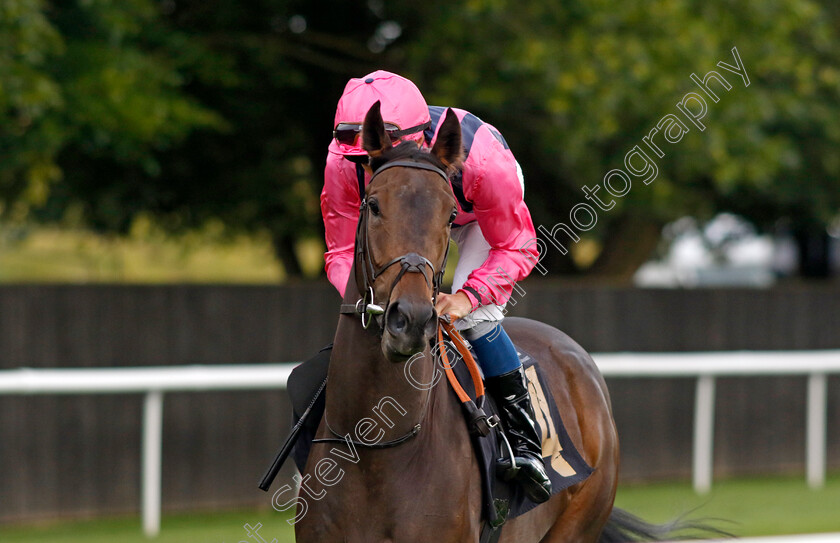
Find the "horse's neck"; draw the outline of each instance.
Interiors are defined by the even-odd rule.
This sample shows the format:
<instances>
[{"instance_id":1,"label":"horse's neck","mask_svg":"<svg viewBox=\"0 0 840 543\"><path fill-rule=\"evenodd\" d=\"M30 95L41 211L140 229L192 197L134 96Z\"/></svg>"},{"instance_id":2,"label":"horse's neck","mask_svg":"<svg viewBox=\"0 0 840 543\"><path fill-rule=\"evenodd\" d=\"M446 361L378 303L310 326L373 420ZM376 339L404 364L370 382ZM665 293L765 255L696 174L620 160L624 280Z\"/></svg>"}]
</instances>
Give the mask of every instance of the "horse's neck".
<instances>
[{"instance_id":1,"label":"horse's neck","mask_svg":"<svg viewBox=\"0 0 840 543\"><path fill-rule=\"evenodd\" d=\"M349 451L353 459L342 463L344 473L340 490L329 491L324 498L310 503L312 513L303 519L298 532L300 541L418 541L413 533L395 537L393 519L433 510L435 519L455 517L461 524L478 518L478 513L469 509L479 507L481 485L466 426L459 422L461 411L455 396L449 390L428 349L407 366L406 362L392 363L382 355L376 322L371 324L371 330L364 330L357 315L342 314L339 321L329 368L325 416L318 437L350 437L350 444L312 450L333 456L335 450ZM334 538L324 537L323 528L329 524L314 519L329 519L334 526L356 526L360 509L366 512L368 522L366 538L346 538L346 533L336 533ZM359 446L360 441L367 444L378 438L380 444L408 437L418 422L422 427L414 439L407 439L386 449L372 450ZM452 527L441 532L441 540L466 541L464 534L452 535ZM355 284L350 283L344 304L356 303ZM440 487L459 489L441 494ZM410 374L417 386L413 386L406 375L407 370ZM310 461L308 473L313 473L315 463ZM468 489L471 498L464 499L464 489ZM415 499L424 505L414 510Z\"/></svg>"},{"instance_id":2,"label":"horse's neck","mask_svg":"<svg viewBox=\"0 0 840 543\"><path fill-rule=\"evenodd\" d=\"M429 348L410 362L391 362L385 358L380 346L381 340L376 323L372 323L368 330L363 329L358 315L340 315L329 367L326 406L327 419L334 432L354 434L361 420L369 417L385 432L381 441L397 438L408 432L429 413L427 404L437 388L428 389L416 384L431 383L434 376L434 362ZM343 303L351 304L356 302L355 285L350 284ZM376 436L379 430L373 430L371 435ZM407 374L409 369L412 381Z\"/></svg>"}]
</instances>

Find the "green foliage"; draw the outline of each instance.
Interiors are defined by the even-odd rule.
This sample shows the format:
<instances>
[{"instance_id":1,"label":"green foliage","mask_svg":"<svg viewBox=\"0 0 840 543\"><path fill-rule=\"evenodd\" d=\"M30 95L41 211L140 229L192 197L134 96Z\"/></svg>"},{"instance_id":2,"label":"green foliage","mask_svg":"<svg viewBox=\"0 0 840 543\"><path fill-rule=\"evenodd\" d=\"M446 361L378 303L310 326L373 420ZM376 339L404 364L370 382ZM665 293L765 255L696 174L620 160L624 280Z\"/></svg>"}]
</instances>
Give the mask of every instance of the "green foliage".
<instances>
[{"instance_id":1,"label":"green foliage","mask_svg":"<svg viewBox=\"0 0 840 543\"><path fill-rule=\"evenodd\" d=\"M721 210L737 211L767 228L782 215L797 221L827 222L840 209L840 160L835 150L840 143L836 120L840 114L840 65L837 26L829 4L800 0L734 2L664 1L531 3L477 0L458 5L426 5L429 17L442 13L439 23L421 28L408 48L408 67L433 102L464 105L501 128L524 167L535 221L549 226L567 220L570 206L585 200L581 187L598 185L609 170L623 167L624 156L668 113L678 114L675 105L688 92L699 92L689 76L694 72L701 78L712 69L724 74L733 89L720 92L720 103L708 101L704 132L694 128L678 143L664 145L665 158L653 157L659 168L658 178L648 187L636 179L629 194L617 200L616 208L601 214L596 234L610 235L609 225L632 214L660 224L688 213L707 217ZM731 47L737 47L751 81L747 88L739 77L716 66L718 60L733 64Z\"/></svg>"},{"instance_id":2,"label":"green foliage","mask_svg":"<svg viewBox=\"0 0 840 543\"><path fill-rule=\"evenodd\" d=\"M324 78L342 82L362 64L344 61L346 56L374 57L366 48L350 40L310 31L303 39L291 30L296 8L289 2L267 1L209 3L185 0L179 2L80 0L36 6L62 44L61 52L46 59L42 68L61 100L40 124L54 137L44 156L52 178L37 185L37 199L3 190L0 194L19 220L24 214L39 220L89 225L100 231L126 233L138 216L151 215L166 229L175 232L202 227L208 221L222 220L232 237L241 232L268 232L289 275L303 272L298 256L302 240L320 236L318 210L319 173L329 135L335 86L323 84ZM323 75L324 67L341 70L339 74ZM10 172L13 179L22 178L20 167ZM332 51L340 60L331 59L322 50ZM335 52L346 47L348 54Z\"/></svg>"},{"instance_id":3,"label":"green foliage","mask_svg":"<svg viewBox=\"0 0 840 543\"><path fill-rule=\"evenodd\" d=\"M568 221L570 207L585 200L581 187L598 185L666 114L679 114L675 105L688 92L699 92L689 75L720 71L733 87L708 106L703 132L693 126L679 143L663 144L657 180L646 186L636 177L631 190L586 233L604 247L602 258L622 243L629 258L644 259L659 225L685 214L708 216L722 210L741 213L767 229L781 216L798 225L826 224L840 209L840 87L839 8L824 0L725 1L655 0L520 3L504 0L409 3L267 0L205 2L200 0L5 0L0 7L0 214L17 220L74 221L105 231L128 232L137 216L150 215L171 231L195 228L211 220L222 220L231 231L268 231L289 274L299 273L295 250L301 239L321 236L317 197L336 102L347 79L378 68L392 69L413 78L432 104L463 106L500 128L525 170L528 202L537 225ZM738 76L715 66L720 61L733 64L731 48L736 47L751 79L747 88ZM638 248L628 246L628 225L647 231Z\"/></svg>"},{"instance_id":4,"label":"green foliage","mask_svg":"<svg viewBox=\"0 0 840 543\"><path fill-rule=\"evenodd\" d=\"M65 180L69 164L62 160L62 153L71 153L95 160L103 159L138 168L150 176L161 172L157 153L182 142L186 135L197 128L222 128L222 118L183 92L183 83L166 40L155 40L157 3L150 0L55 2L13 0L0 6L0 38L4 43L0 58L2 128L0 132L0 195L7 204L6 214L19 219L29 211L48 219L61 219L69 199L86 199L84 194L73 194L63 186L61 203L53 202L57 183ZM121 179L108 175L109 183L119 183ZM84 175L103 175L89 170Z\"/></svg>"},{"instance_id":5,"label":"green foliage","mask_svg":"<svg viewBox=\"0 0 840 543\"><path fill-rule=\"evenodd\" d=\"M59 87L46 70L47 59L64 51L64 43L60 35L44 16L42 2L38 0L11 0L0 4L0 154L0 190L6 202L44 200L48 183L58 178L59 172L54 162L54 154L60 145L60 130L49 117L63 105L63 97Z\"/></svg>"}]
</instances>

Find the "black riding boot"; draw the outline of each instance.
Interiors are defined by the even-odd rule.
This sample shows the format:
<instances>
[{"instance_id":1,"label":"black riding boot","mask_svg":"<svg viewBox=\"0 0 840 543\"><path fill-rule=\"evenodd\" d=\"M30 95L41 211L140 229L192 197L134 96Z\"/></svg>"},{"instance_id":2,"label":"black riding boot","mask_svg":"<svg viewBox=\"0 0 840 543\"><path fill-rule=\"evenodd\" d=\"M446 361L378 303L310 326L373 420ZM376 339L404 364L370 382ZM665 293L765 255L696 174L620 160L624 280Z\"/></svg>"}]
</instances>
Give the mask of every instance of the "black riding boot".
<instances>
[{"instance_id":1,"label":"black riding boot","mask_svg":"<svg viewBox=\"0 0 840 543\"><path fill-rule=\"evenodd\" d=\"M505 479L516 479L523 487L529 498L536 503L546 502L551 497L551 483L546 473L541 451L541 436L535 421L535 414L527 387L527 383L523 368L521 367L513 371L486 379L487 392L493 397L499 407L501 420L514 453L516 467L501 465L501 469L506 470Z\"/></svg>"}]
</instances>

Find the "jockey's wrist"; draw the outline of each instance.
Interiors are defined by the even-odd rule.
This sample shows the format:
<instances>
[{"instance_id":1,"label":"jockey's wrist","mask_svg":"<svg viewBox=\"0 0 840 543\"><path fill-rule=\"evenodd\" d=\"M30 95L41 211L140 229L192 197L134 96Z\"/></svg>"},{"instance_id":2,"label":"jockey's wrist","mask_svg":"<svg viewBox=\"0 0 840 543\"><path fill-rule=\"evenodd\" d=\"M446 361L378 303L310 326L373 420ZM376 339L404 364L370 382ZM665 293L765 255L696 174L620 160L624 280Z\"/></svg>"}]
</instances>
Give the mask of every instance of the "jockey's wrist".
<instances>
[{"instance_id":1,"label":"jockey's wrist","mask_svg":"<svg viewBox=\"0 0 840 543\"><path fill-rule=\"evenodd\" d=\"M480 298L477 291L471 287L465 286L457 291L465 294L469 300L471 304L471 311L476 310L480 305Z\"/></svg>"}]
</instances>

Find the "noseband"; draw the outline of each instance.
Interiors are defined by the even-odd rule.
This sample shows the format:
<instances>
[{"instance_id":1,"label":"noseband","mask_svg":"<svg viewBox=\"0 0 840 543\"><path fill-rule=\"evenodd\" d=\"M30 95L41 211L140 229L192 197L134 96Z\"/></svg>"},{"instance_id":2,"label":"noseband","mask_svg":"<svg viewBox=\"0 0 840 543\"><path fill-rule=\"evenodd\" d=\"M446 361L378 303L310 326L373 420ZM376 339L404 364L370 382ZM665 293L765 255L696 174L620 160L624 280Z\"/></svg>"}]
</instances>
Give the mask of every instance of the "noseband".
<instances>
[{"instance_id":1,"label":"noseband","mask_svg":"<svg viewBox=\"0 0 840 543\"><path fill-rule=\"evenodd\" d=\"M440 289L450 248L448 242L442 263L437 272L433 263L427 258L415 252L406 253L391 260L378 268L374 264L368 245L368 204L366 196L361 202L359 218L355 240L355 253L356 265L361 267L362 277L357 276L357 285L362 298L354 305L346 309L342 306L342 313L360 313L363 327L367 329L371 322L371 315L383 315L387 310L387 302L385 308L375 304L373 284L385 271L396 264L400 264L400 270L392 283L389 294L406 273L422 273L428 286L433 289L433 301L435 300ZM384 165L377 169L371 178L370 185L375 178L385 170L396 167L403 167L426 170L438 173L448 185L448 177L443 170L431 164L404 160L398 160Z\"/></svg>"}]
</instances>

